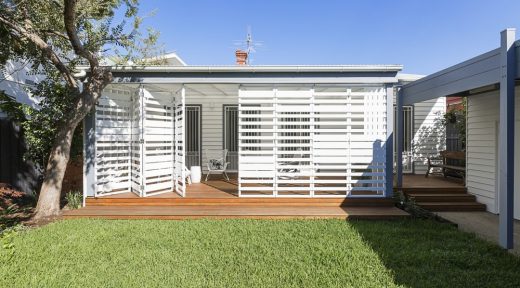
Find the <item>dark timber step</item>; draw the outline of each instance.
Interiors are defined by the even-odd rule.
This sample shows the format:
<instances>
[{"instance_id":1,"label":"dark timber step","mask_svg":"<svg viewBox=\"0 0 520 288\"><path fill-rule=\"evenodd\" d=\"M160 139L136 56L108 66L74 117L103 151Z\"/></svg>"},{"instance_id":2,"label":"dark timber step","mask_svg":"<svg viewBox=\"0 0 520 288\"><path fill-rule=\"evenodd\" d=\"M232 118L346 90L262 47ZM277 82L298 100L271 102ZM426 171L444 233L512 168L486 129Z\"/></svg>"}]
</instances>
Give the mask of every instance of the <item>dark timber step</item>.
<instances>
[{"instance_id":1,"label":"dark timber step","mask_svg":"<svg viewBox=\"0 0 520 288\"><path fill-rule=\"evenodd\" d=\"M464 187L405 187L401 189L405 194L413 193L415 194L419 193L432 194L448 194L463 193L461 194L467 193L467 189Z\"/></svg>"},{"instance_id":2,"label":"dark timber step","mask_svg":"<svg viewBox=\"0 0 520 288\"><path fill-rule=\"evenodd\" d=\"M473 195L461 193L448 193L444 194L440 193L407 193L408 197L415 199L416 202L476 202L476 197Z\"/></svg>"},{"instance_id":3,"label":"dark timber step","mask_svg":"<svg viewBox=\"0 0 520 288\"><path fill-rule=\"evenodd\" d=\"M416 202L419 206L427 210L432 211L450 211L454 212L471 211L486 211L486 205L476 202Z\"/></svg>"},{"instance_id":4,"label":"dark timber step","mask_svg":"<svg viewBox=\"0 0 520 288\"><path fill-rule=\"evenodd\" d=\"M450 211L454 212L471 211L486 211L486 205L476 202L476 196L467 193L467 189L464 187L409 187L402 189L403 193L409 198L414 200L417 205L429 211Z\"/></svg>"}]
</instances>

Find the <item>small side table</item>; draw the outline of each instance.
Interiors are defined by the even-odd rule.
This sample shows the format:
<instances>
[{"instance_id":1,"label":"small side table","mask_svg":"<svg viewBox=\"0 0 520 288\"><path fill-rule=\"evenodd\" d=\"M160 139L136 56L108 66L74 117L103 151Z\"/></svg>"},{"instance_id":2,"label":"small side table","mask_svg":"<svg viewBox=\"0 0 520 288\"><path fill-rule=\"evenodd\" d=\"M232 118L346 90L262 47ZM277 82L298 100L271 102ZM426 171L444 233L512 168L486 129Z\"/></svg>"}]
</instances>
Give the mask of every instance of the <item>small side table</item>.
<instances>
[{"instance_id":1,"label":"small side table","mask_svg":"<svg viewBox=\"0 0 520 288\"><path fill-rule=\"evenodd\" d=\"M192 183L200 183L201 181L201 167L199 166L191 166L191 170L190 168L191 173L191 177Z\"/></svg>"}]
</instances>

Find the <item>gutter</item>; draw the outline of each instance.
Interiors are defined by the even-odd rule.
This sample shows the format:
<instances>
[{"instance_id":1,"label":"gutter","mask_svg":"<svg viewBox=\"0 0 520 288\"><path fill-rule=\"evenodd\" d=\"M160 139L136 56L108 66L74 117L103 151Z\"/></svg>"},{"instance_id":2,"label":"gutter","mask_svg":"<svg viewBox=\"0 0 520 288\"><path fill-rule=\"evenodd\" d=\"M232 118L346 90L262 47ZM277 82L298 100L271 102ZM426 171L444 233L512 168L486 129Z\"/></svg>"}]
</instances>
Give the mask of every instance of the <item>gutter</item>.
<instances>
[{"instance_id":1,"label":"gutter","mask_svg":"<svg viewBox=\"0 0 520 288\"><path fill-rule=\"evenodd\" d=\"M161 66L147 66L125 65L119 66L104 66L107 67L111 67L113 72L187 72L210 73L217 73L224 72L233 73L248 72L252 73L259 72L295 72L297 73L314 72L395 72L402 71L403 65L322 65L295 65L257 66ZM88 70L89 66L78 66L78 70Z\"/></svg>"}]
</instances>

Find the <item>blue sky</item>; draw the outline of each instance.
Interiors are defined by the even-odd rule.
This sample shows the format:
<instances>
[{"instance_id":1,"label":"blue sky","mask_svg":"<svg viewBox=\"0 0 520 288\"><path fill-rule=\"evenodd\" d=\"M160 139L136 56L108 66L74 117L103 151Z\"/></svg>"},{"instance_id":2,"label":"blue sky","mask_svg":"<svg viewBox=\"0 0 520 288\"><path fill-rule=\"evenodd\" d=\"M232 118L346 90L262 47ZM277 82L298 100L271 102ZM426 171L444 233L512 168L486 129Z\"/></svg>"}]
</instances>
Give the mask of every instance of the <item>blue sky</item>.
<instances>
[{"instance_id":1,"label":"blue sky","mask_svg":"<svg viewBox=\"0 0 520 288\"><path fill-rule=\"evenodd\" d=\"M273 0L209 1L185 0L179 1L141 0L141 13L157 10L155 16L146 19L143 25L153 27L161 32L161 40L167 51L175 51L190 65L234 65L235 40L245 40L248 25L252 30L254 39L264 44L253 55L253 65L294 64L403 64L405 73L429 74L498 47L500 39L499 31L508 27L520 28L520 0L473 1L467 0L410 0L400 1L370 0L349 1L305 0Z\"/></svg>"}]
</instances>

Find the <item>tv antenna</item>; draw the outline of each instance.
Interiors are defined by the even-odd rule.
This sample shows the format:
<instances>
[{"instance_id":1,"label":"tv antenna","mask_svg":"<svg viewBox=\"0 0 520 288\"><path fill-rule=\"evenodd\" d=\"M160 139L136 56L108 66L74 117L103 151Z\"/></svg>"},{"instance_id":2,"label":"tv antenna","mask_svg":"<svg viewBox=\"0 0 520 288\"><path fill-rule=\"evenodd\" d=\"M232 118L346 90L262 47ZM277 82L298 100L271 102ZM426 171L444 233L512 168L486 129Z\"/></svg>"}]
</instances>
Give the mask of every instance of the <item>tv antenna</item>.
<instances>
[{"instance_id":1,"label":"tv antenna","mask_svg":"<svg viewBox=\"0 0 520 288\"><path fill-rule=\"evenodd\" d=\"M255 60L252 58L252 54L257 52L257 48L259 48L263 46L263 42L261 41L253 41L252 33L251 30L251 26L247 26L247 32L245 41L243 40L236 40L234 41L234 45L240 49L245 51L246 52L248 56L246 62L247 66L248 65Z\"/></svg>"}]
</instances>

